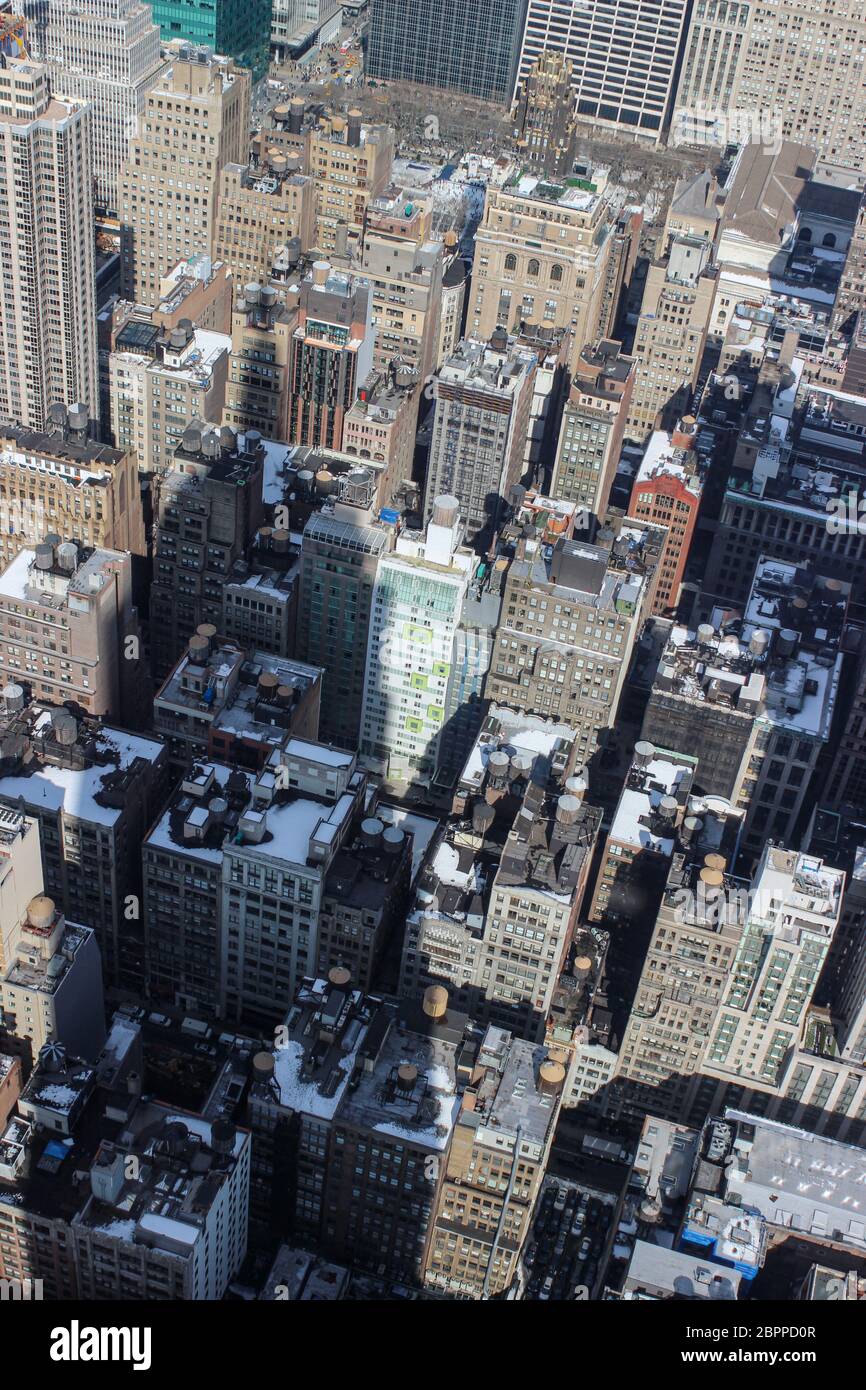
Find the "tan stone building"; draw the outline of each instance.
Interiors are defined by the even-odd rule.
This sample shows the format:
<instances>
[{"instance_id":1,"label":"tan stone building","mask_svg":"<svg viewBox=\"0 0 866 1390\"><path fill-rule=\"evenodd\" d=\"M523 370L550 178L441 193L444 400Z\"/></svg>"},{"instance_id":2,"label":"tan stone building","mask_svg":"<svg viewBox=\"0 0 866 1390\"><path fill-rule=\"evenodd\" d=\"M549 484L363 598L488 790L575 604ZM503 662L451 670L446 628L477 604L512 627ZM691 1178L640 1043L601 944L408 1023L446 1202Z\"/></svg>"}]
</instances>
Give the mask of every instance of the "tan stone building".
<instances>
[{"instance_id":1,"label":"tan stone building","mask_svg":"<svg viewBox=\"0 0 866 1390\"><path fill-rule=\"evenodd\" d=\"M344 254L350 245L360 240L367 207L372 199L384 192L390 180L394 154L394 129L388 125L363 125L360 112L350 111L347 119L337 116L322 121L309 138L309 171L316 180L317 208L316 246L319 251Z\"/></svg>"},{"instance_id":2,"label":"tan stone building","mask_svg":"<svg viewBox=\"0 0 866 1390\"><path fill-rule=\"evenodd\" d=\"M734 139L758 141L769 146L777 138L802 140L830 162L861 170L866 155L866 88L863 83L863 56L866 45L866 16L858 0L797 0L780 8L773 0L707 0L691 19L675 101L673 127L679 139L715 145ZM733 116L741 120L739 134L732 129ZM727 132L718 129L727 120Z\"/></svg>"},{"instance_id":3,"label":"tan stone building","mask_svg":"<svg viewBox=\"0 0 866 1390\"><path fill-rule=\"evenodd\" d=\"M548 183L533 175L519 178L503 188L488 190L484 216L477 233L475 262L466 329L473 337L488 338L498 325L512 331L522 323L572 330L574 360L585 343L607 335L609 324L601 322L608 260L612 249L612 217L602 186L574 182Z\"/></svg>"},{"instance_id":4,"label":"tan stone building","mask_svg":"<svg viewBox=\"0 0 866 1390\"><path fill-rule=\"evenodd\" d=\"M43 541L33 549L23 549L0 576L0 673L6 681L29 688L32 696L57 704L76 702L86 713L130 719L130 711L139 709L143 672L137 614L132 602L132 562L130 554L106 549L83 550L72 541L56 545Z\"/></svg>"},{"instance_id":5,"label":"tan stone building","mask_svg":"<svg viewBox=\"0 0 866 1390\"><path fill-rule=\"evenodd\" d=\"M314 180L300 172L300 158L271 149L263 163L250 165L230 163L221 172L214 249L214 257L227 263L238 287L251 283L268 284L277 254L291 238L299 238L299 250L308 251L314 243L316 211Z\"/></svg>"},{"instance_id":6,"label":"tan stone building","mask_svg":"<svg viewBox=\"0 0 866 1390\"><path fill-rule=\"evenodd\" d=\"M143 556L146 550L136 455L131 451L111 448L70 430L65 421L49 433L6 427L0 431L0 566L6 566L23 547L33 547L53 532L82 545L127 551Z\"/></svg>"},{"instance_id":7,"label":"tan stone building","mask_svg":"<svg viewBox=\"0 0 866 1390\"><path fill-rule=\"evenodd\" d=\"M413 203L401 191L389 189L384 195L373 200L368 207L359 270L369 281L372 305L372 323L375 329L374 366L386 371L392 359L401 358L416 367L422 382L434 370L438 342L444 254L443 244L432 234L432 207L424 202Z\"/></svg>"},{"instance_id":8,"label":"tan stone building","mask_svg":"<svg viewBox=\"0 0 866 1390\"><path fill-rule=\"evenodd\" d=\"M470 1083L464 1091L444 1162L445 1172L437 1193L424 1267L424 1282L453 1296L486 1299L502 1294L518 1281L522 1249L527 1240L556 1129L566 1073L559 1056L491 1024L483 1036Z\"/></svg>"},{"instance_id":9,"label":"tan stone building","mask_svg":"<svg viewBox=\"0 0 866 1390\"><path fill-rule=\"evenodd\" d=\"M413 461L417 407L416 375L404 369L392 369L385 373L372 371L362 385L355 401L345 416L343 430L343 452L381 465L383 470L380 482L380 494L389 502L395 500L402 487L411 477Z\"/></svg>"},{"instance_id":10,"label":"tan stone building","mask_svg":"<svg viewBox=\"0 0 866 1390\"><path fill-rule=\"evenodd\" d=\"M250 118L250 75L227 59L198 51L195 59L181 58L182 46L172 44L170 65L150 93L137 135L120 175L121 277L124 294L138 303L157 304L162 280L179 262L198 254L211 255L216 225L220 173L226 164L246 160Z\"/></svg>"},{"instance_id":11,"label":"tan stone building","mask_svg":"<svg viewBox=\"0 0 866 1390\"><path fill-rule=\"evenodd\" d=\"M637 361L637 374L626 430L628 437L643 442L655 428L671 428L688 409L699 373L717 286L717 273L711 262L711 243L702 237L679 235L673 238L668 255L649 267L632 353Z\"/></svg>"},{"instance_id":12,"label":"tan stone building","mask_svg":"<svg viewBox=\"0 0 866 1390\"><path fill-rule=\"evenodd\" d=\"M222 423L243 431L254 428L267 439L282 440L287 437L288 417L288 366L292 334L297 321L297 313L278 298L275 286L247 284L244 293L236 295L232 323L232 335Z\"/></svg>"}]
</instances>

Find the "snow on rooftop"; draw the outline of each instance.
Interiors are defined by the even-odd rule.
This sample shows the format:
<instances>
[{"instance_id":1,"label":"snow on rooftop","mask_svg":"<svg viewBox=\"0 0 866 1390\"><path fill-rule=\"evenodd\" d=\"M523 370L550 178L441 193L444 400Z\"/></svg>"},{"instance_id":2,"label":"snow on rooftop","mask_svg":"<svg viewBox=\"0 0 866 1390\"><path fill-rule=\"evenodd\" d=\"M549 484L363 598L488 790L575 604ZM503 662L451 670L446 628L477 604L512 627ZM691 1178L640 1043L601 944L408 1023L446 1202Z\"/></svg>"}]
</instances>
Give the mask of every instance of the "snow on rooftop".
<instances>
[{"instance_id":1,"label":"snow on rooftop","mask_svg":"<svg viewBox=\"0 0 866 1390\"><path fill-rule=\"evenodd\" d=\"M122 809L102 806L95 799L102 789L104 779L116 770L128 768L138 756L154 763L163 746L160 742L112 728L103 728L96 737L98 750L114 755L109 763L81 770L65 768L49 764L25 776L0 776L0 794L6 799L17 802L19 798L36 810L63 811L65 816L108 827L113 826L123 814Z\"/></svg>"}]
</instances>

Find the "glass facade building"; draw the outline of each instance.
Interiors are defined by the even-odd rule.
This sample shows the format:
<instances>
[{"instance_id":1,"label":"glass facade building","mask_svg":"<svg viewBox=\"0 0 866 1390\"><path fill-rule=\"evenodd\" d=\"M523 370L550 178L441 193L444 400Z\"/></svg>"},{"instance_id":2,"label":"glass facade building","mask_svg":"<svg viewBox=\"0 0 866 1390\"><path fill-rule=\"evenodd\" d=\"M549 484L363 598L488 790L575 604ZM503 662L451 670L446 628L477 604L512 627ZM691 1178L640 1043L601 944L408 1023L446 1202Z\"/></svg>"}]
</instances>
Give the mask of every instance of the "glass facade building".
<instances>
[{"instance_id":1,"label":"glass facade building","mask_svg":"<svg viewBox=\"0 0 866 1390\"><path fill-rule=\"evenodd\" d=\"M413 0L371 0L366 66L367 76L375 80L402 81L463 93L481 99L511 103L525 19L527 0L467 0L457 7L440 0L429 0L421 7Z\"/></svg>"},{"instance_id":2,"label":"glass facade building","mask_svg":"<svg viewBox=\"0 0 866 1390\"><path fill-rule=\"evenodd\" d=\"M239 64L251 70L254 82L265 76L268 67L271 20L271 0L153 0L152 8L154 21L159 24L162 40L184 40L197 46L208 47L218 54L232 58Z\"/></svg>"}]
</instances>

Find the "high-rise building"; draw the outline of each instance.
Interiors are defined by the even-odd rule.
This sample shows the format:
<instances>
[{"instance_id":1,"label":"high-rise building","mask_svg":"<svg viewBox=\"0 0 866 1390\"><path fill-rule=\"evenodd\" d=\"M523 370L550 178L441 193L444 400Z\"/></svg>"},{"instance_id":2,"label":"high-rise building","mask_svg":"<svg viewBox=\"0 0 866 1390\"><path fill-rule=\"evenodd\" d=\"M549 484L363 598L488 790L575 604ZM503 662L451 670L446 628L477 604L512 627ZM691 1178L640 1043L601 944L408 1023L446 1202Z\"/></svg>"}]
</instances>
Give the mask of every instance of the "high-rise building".
<instances>
[{"instance_id":1,"label":"high-rise building","mask_svg":"<svg viewBox=\"0 0 866 1390\"><path fill-rule=\"evenodd\" d=\"M365 67L368 76L390 82L404 81L511 105L527 0L507 0L500 6L491 6L483 0L471 0L457 10L440 0L419 9L407 0L371 0L368 45Z\"/></svg>"},{"instance_id":2,"label":"high-rise building","mask_svg":"<svg viewBox=\"0 0 866 1390\"><path fill-rule=\"evenodd\" d=\"M384 371L372 370L359 387L357 397L343 419L343 453L360 460L364 470L368 472L371 461L380 470L378 491L386 504L401 507L412 475L418 412L419 378L415 369L396 360Z\"/></svg>"},{"instance_id":3,"label":"high-rise building","mask_svg":"<svg viewBox=\"0 0 866 1390\"><path fill-rule=\"evenodd\" d=\"M866 308L866 197L859 208L855 225L847 251L833 311L833 326L837 329L851 329L853 318Z\"/></svg>"},{"instance_id":4,"label":"high-rise building","mask_svg":"<svg viewBox=\"0 0 866 1390\"><path fill-rule=\"evenodd\" d=\"M489 344L472 339L464 340L437 373L433 383L435 410L425 491L424 515L429 520L437 497L444 494L456 497L467 542L481 536L488 546L500 524L512 488L522 477L537 359L498 328Z\"/></svg>"},{"instance_id":5,"label":"high-rise building","mask_svg":"<svg viewBox=\"0 0 866 1390\"><path fill-rule=\"evenodd\" d=\"M83 922L93 929L100 952L106 985L138 991L144 970L140 842L163 800L167 761L166 748L160 739L126 732L92 719L77 720L67 709L19 700L12 685L2 701L7 707L0 715L0 730L10 749L0 771L0 804L21 809L38 821L44 889L70 921Z\"/></svg>"},{"instance_id":6,"label":"high-rise building","mask_svg":"<svg viewBox=\"0 0 866 1390\"><path fill-rule=\"evenodd\" d=\"M613 726L634 647L650 604L650 579L641 537L624 535L609 548L576 540L559 540L552 549L534 541L524 541L509 569L499 630L485 690L486 697L510 708L561 721L578 731L578 761L585 765L597 748L601 731Z\"/></svg>"},{"instance_id":7,"label":"high-rise building","mask_svg":"<svg viewBox=\"0 0 866 1390\"><path fill-rule=\"evenodd\" d=\"M316 261L299 288L298 315L290 343L288 390L288 438L291 443L341 450L344 420L372 366L374 331L372 326L370 288L367 280L333 269L327 261Z\"/></svg>"},{"instance_id":8,"label":"high-rise building","mask_svg":"<svg viewBox=\"0 0 866 1390\"><path fill-rule=\"evenodd\" d=\"M694 446L698 427L693 417L685 417L671 433L656 431L651 437L634 478L627 514L631 518L664 526L668 531L658 576L652 612L658 616L677 606L703 490L703 466Z\"/></svg>"},{"instance_id":9,"label":"high-rise building","mask_svg":"<svg viewBox=\"0 0 866 1390\"><path fill-rule=\"evenodd\" d=\"M208 624L203 624L154 697L153 722L155 730L166 738L174 766L186 771L196 759L213 758L225 763L258 770L292 737L317 738L322 670L287 658L247 649L213 635Z\"/></svg>"},{"instance_id":10,"label":"high-rise building","mask_svg":"<svg viewBox=\"0 0 866 1390\"><path fill-rule=\"evenodd\" d=\"M270 283L278 251L294 238L298 239L300 250L307 251L314 245L316 214L316 192L314 180L300 172L299 156L271 150L264 161L249 164L227 163L220 176L217 218L214 237L214 256L227 264L238 288L251 283L266 285Z\"/></svg>"},{"instance_id":11,"label":"high-rise building","mask_svg":"<svg viewBox=\"0 0 866 1390\"><path fill-rule=\"evenodd\" d=\"M789 840L808 796L817 761L828 740L836 705L843 658L838 648L851 588L788 563L765 559L759 564L743 616L715 609L711 622L699 624L695 632L674 626L664 649L642 726L642 738L662 748L672 748L699 760L695 783L704 792L725 796L746 813L745 845L750 855L758 852L769 835L783 841Z\"/></svg>"},{"instance_id":12,"label":"high-rise building","mask_svg":"<svg viewBox=\"0 0 866 1390\"><path fill-rule=\"evenodd\" d=\"M305 618L298 624L297 651L304 660L327 668L327 676L323 683L320 722L321 737L344 748L358 747L373 596L380 560L390 550L395 535L392 528L374 521L372 508L340 501L329 511L314 512L304 530L301 549L301 609Z\"/></svg>"},{"instance_id":13,"label":"high-rise building","mask_svg":"<svg viewBox=\"0 0 866 1390\"><path fill-rule=\"evenodd\" d=\"M581 351L564 407L550 489L552 499L573 502L599 518L604 515L619 459L634 384L635 360L621 352L621 343L603 339L595 345L587 344Z\"/></svg>"},{"instance_id":14,"label":"high-rise building","mask_svg":"<svg viewBox=\"0 0 866 1390\"><path fill-rule=\"evenodd\" d=\"M422 201L412 202L405 195L392 191L374 199L368 204L358 269L369 281L372 304L372 323L375 329L374 366L386 371L393 359L399 359L416 369L420 381L425 382L436 366L444 254L443 243L433 236L431 205Z\"/></svg>"},{"instance_id":15,"label":"high-rise building","mask_svg":"<svg viewBox=\"0 0 866 1390\"><path fill-rule=\"evenodd\" d=\"M389 124L364 124L360 110L353 109L345 116L322 117L310 130L305 144L308 163L305 171L314 177L317 198L316 247L320 253L342 255L357 245L361 238L367 209L371 201L384 193L391 180L395 146L395 131ZM303 132L293 133L290 107L288 138L293 141L305 139Z\"/></svg>"},{"instance_id":16,"label":"high-rise building","mask_svg":"<svg viewBox=\"0 0 866 1390\"><path fill-rule=\"evenodd\" d=\"M88 437L85 415L72 412L73 428L69 426L70 412L55 404L48 432L0 426L0 517L0 564L9 563L23 546L34 547L49 533L57 532L80 545L145 554L145 539L136 454L104 445Z\"/></svg>"},{"instance_id":17,"label":"high-rise building","mask_svg":"<svg viewBox=\"0 0 866 1390\"><path fill-rule=\"evenodd\" d=\"M132 559L128 553L102 549L82 549L74 542L61 542L50 536L32 549L22 549L0 576L0 673L14 685L29 688L31 696L57 705L75 701L85 713L134 721L146 689L137 614L132 602Z\"/></svg>"},{"instance_id":18,"label":"high-rise building","mask_svg":"<svg viewBox=\"0 0 866 1390\"><path fill-rule=\"evenodd\" d=\"M453 811L419 879L415 909L408 919L401 963L400 990L409 997L431 985L445 985L456 1004L479 1022L497 1025L535 1042L542 1040L557 986L572 945L603 813L586 799L586 777L575 770L576 732L566 725L493 707L484 722L457 781Z\"/></svg>"},{"instance_id":19,"label":"high-rise building","mask_svg":"<svg viewBox=\"0 0 866 1390\"><path fill-rule=\"evenodd\" d=\"M654 429L669 429L688 408L698 378L717 286L717 273L711 263L712 245L705 238L677 235L671 242L668 253L649 267L633 347L638 369L626 428L629 437L643 442Z\"/></svg>"},{"instance_id":20,"label":"high-rise building","mask_svg":"<svg viewBox=\"0 0 866 1390\"><path fill-rule=\"evenodd\" d=\"M178 40L228 56L241 66L250 69L255 82L266 76L269 56L271 14L269 0L217 0L213 3L202 3L198 0L152 0L153 18L158 25L164 42Z\"/></svg>"},{"instance_id":21,"label":"high-rise building","mask_svg":"<svg viewBox=\"0 0 866 1390\"><path fill-rule=\"evenodd\" d=\"M555 51L541 51L521 82L513 114L516 130L516 145L520 158L547 174L562 177L572 175L575 147L574 100L572 88L573 64L560 53Z\"/></svg>"},{"instance_id":22,"label":"high-rise building","mask_svg":"<svg viewBox=\"0 0 866 1390\"><path fill-rule=\"evenodd\" d=\"M860 65L866 37L866 22L857 0L798 0L783 12L770 0L708 0L694 12L689 26L675 98L674 136L690 143L718 144L720 130L731 131L736 120L740 134L726 134L723 139L750 139L768 146L781 139L797 138L816 149L827 162L859 170L866 153L866 96L862 88Z\"/></svg>"},{"instance_id":23,"label":"high-rise building","mask_svg":"<svg viewBox=\"0 0 866 1390\"><path fill-rule=\"evenodd\" d=\"M476 251L466 324L467 336L488 340L498 325L514 333L524 324L572 330L571 360L574 367L584 345L608 334L609 326L605 319L606 275L612 248L612 220L603 182L580 180L554 183L534 174L518 177L501 188L488 189L484 214L476 235Z\"/></svg>"},{"instance_id":24,"label":"high-rise building","mask_svg":"<svg viewBox=\"0 0 866 1390\"><path fill-rule=\"evenodd\" d=\"M239 283L232 314L231 343L222 422L240 431L255 430L267 440L286 439L288 426L288 377L291 335L296 323L296 313L279 300L277 288L269 284L251 283L242 288ZM200 419L216 419L214 415L200 412Z\"/></svg>"},{"instance_id":25,"label":"high-rise building","mask_svg":"<svg viewBox=\"0 0 866 1390\"><path fill-rule=\"evenodd\" d=\"M221 420L225 400L231 338L226 334L195 327L187 317L180 320L177 327L161 330L149 320L133 316L117 334L115 350L108 357L111 433L121 446L135 452L140 473L160 473L169 469L186 428L199 420Z\"/></svg>"},{"instance_id":26,"label":"high-rise building","mask_svg":"<svg viewBox=\"0 0 866 1390\"><path fill-rule=\"evenodd\" d=\"M393 781L428 784L434 779L439 761L439 741L444 721L446 694L454 656L455 641L467 588L475 563L469 551L462 547L457 499L447 496L437 499L425 533L404 532L391 552L381 557L374 587L369 631L359 749L366 764Z\"/></svg>"},{"instance_id":27,"label":"high-rise building","mask_svg":"<svg viewBox=\"0 0 866 1390\"><path fill-rule=\"evenodd\" d=\"M424 1284L452 1297L487 1299L503 1294L518 1281L523 1247L527 1242L556 1129L566 1074L561 1058L542 1044L533 1044L491 1024L481 1039L471 1091L464 1093L446 1158L444 1177L438 1189L424 1265Z\"/></svg>"},{"instance_id":28,"label":"high-rise building","mask_svg":"<svg viewBox=\"0 0 866 1390\"><path fill-rule=\"evenodd\" d=\"M119 214L121 229L121 280L125 296L140 304L155 305L161 297L161 282L179 262L212 252L221 172L227 163L246 163L250 121L250 75L227 59L199 49L193 54L181 44L169 45L169 65L148 92L139 130L120 173Z\"/></svg>"},{"instance_id":29,"label":"high-rise building","mask_svg":"<svg viewBox=\"0 0 866 1390\"><path fill-rule=\"evenodd\" d=\"M643 143L657 145L668 127L682 41L689 7L686 0L636 0L613 0L613 4L600 0L562 5L556 0L529 0L517 78L523 83L542 54L562 54L571 64L570 83L577 117L598 128L613 130Z\"/></svg>"},{"instance_id":30,"label":"high-rise building","mask_svg":"<svg viewBox=\"0 0 866 1390\"><path fill-rule=\"evenodd\" d=\"M242 558L263 520L262 493L265 451L259 438L238 435L228 426L207 429L197 424L186 429L172 468L156 476L154 487L154 578L150 593L151 657L154 673L162 678L178 659L184 647L202 623L210 624L216 632L223 612L223 590L236 559Z\"/></svg>"},{"instance_id":31,"label":"high-rise building","mask_svg":"<svg viewBox=\"0 0 866 1390\"><path fill-rule=\"evenodd\" d=\"M300 738L290 738L263 770L250 774L212 763L195 764L184 776L176 795L146 838L143 851L149 982L154 997L179 1006L271 1028L284 1018L300 982L320 967L320 924L325 913L330 940L337 946L336 911L343 894L335 893L329 915L325 907L328 877L343 851L355 846L369 803L367 778L358 770L356 755Z\"/></svg>"},{"instance_id":32,"label":"high-rise building","mask_svg":"<svg viewBox=\"0 0 866 1390\"><path fill-rule=\"evenodd\" d=\"M82 403L94 421L99 408L94 254L90 112L86 106L61 102L50 96L48 69L26 58L8 58L0 74L0 164L7 171L6 196L0 206L0 236L5 270L0 298L0 417L37 430L44 429L52 403Z\"/></svg>"},{"instance_id":33,"label":"high-rise building","mask_svg":"<svg viewBox=\"0 0 866 1390\"><path fill-rule=\"evenodd\" d=\"M52 93L59 99L89 103L91 116L92 166L95 206L112 214L118 209L118 177L144 110L146 91L154 84L165 62L160 55L160 33L149 5L140 0L52 0L25 0L24 12L32 12L36 50L49 70Z\"/></svg>"}]
</instances>

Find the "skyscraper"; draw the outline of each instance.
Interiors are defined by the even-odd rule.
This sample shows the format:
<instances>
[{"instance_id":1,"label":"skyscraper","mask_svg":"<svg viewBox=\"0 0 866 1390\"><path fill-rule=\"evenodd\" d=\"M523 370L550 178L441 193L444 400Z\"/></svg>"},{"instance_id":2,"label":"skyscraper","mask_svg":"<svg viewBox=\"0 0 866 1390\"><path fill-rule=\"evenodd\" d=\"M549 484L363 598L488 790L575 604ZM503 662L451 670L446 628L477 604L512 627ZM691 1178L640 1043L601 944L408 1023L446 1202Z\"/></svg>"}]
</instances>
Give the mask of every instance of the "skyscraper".
<instances>
[{"instance_id":1,"label":"skyscraper","mask_svg":"<svg viewBox=\"0 0 866 1390\"><path fill-rule=\"evenodd\" d=\"M374 591L367 654L367 666L361 723L360 752L369 765L396 781L431 782L439 763L439 742L444 720L447 687L454 655L456 634L471 573L475 567L471 553L459 546L461 535L456 498L446 496L435 500L431 521L424 536L414 533L400 537L393 552L381 559Z\"/></svg>"},{"instance_id":2,"label":"skyscraper","mask_svg":"<svg viewBox=\"0 0 866 1390\"><path fill-rule=\"evenodd\" d=\"M316 261L300 290L298 323L290 344L288 399L288 437L291 443L323 446L338 450L342 447L343 421L372 365L373 337L369 286L366 280L334 270L327 261Z\"/></svg>"},{"instance_id":3,"label":"skyscraper","mask_svg":"<svg viewBox=\"0 0 866 1390\"><path fill-rule=\"evenodd\" d=\"M41 430L53 402L82 402L95 418L98 405L97 338L93 246L89 110L81 105L60 102L50 96L48 69L28 59L9 58L0 72L0 165L5 170L4 195L0 201L0 250L2 254L2 288L0 292L0 415Z\"/></svg>"},{"instance_id":4,"label":"skyscraper","mask_svg":"<svg viewBox=\"0 0 866 1390\"><path fill-rule=\"evenodd\" d=\"M249 130L250 77L225 58L206 53L183 56L183 46L174 44L169 67L147 95L144 118L121 171L118 202L121 227L121 277L125 296L141 304L159 303L161 282L178 263L199 254L210 255L215 233L220 175L226 163L245 163Z\"/></svg>"},{"instance_id":5,"label":"skyscraper","mask_svg":"<svg viewBox=\"0 0 866 1390\"><path fill-rule=\"evenodd\" d=\"M576 99L576 116L603 128L616 129L642 143L657 144L669 121L675 79L688 5L687 0L572 0L529 0L517 78L523 84L541 53L562 53L572 63L571 86Z\"/></svg>"},{"instance_id":6,"label":"skyscraper","mask_svg":"<svg viewBox=\"0 0 866 1390\"><path fill-rule=\"evenodd\" d=\"M366 75L391 81L405 81L510 104L512 96L527 0L506 0L494 6L483 0L470 0L456 7L439 0L419 6L407 0L371 0Z\"/></svg>"},{"instance_id":7,"label":"skyscraper","mask_svg":"<svg viewBox=\"0 0 866 1390\"><path fill-rule=\"evenodd\" d=\"M271 22L271 0L209 0L153 0L153 15L164 40L180 39L230 56L241 66L251 69L255 81L259 80L267 72Z\"/></svg>"},{"instance_id":8,"label":"skyscraper","mask_svg":"<svg viewBox=\"0 0 866 1390\"><path fill-rule=\"evenodd\" d=\"M24 9L32 11L39 52L49 71L52 93L59 98L91 103L92 170L96 205L109 213L117 210L118 176L144 109L146 93L164 65L160 52L160 33L144 0L49 0L44 4L28 0Z\"/></svg>"}]
</instances>

